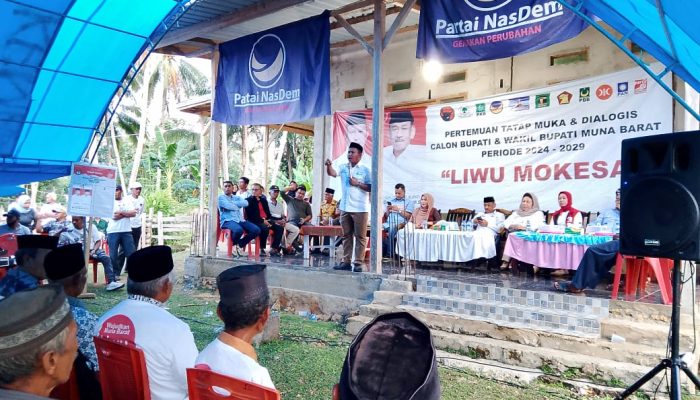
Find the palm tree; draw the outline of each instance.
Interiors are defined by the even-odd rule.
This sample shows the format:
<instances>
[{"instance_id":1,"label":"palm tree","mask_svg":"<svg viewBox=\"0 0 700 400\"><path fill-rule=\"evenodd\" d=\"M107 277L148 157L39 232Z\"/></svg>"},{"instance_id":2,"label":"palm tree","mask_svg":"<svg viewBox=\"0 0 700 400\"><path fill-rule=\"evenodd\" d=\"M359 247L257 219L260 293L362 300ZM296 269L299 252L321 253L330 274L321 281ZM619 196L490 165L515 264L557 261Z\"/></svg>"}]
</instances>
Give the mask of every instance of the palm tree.
<instances>
[{"instance_id":1,"label":"palm tree","mask_svg":"<svg viewBox=\"0 0 700 400\"><path fill-rule=\"evenodd\" d=\"M147 62L140 78L139 96L135 96L136 104L140 111L137 140L129 181L132 182L136 180L141 162L144 144L148 133L152 132L149 127L158 125L170 116L170 105L173 101L178 102L185 96L191 96L204 95L210 91L210 86L207 78L191 64L183 58L168 55L152 54ZM153 113L154 121L150 121L151 113L149 112L153 106L161 104L161 113Z\"/></svg>"}]
</instances>

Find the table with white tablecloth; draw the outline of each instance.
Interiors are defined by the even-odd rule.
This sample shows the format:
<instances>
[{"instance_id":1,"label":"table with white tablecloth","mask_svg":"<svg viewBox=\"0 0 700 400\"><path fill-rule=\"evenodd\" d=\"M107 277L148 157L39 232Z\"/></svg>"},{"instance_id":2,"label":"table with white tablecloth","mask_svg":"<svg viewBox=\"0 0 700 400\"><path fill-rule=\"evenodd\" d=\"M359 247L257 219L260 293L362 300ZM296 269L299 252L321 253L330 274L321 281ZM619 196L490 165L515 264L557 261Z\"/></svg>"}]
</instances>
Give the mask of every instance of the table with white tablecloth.
<instances>
[{"instance_id":1,"label":"table with white tablecloth","mask_svg":"<svg viewBox=\"0 0 700 400\"><path fill-rule=\"evenodd\" d=\"M485 229L481 229L474 231L445 231L425 229L402 229L397 233L396 248L397 254L411 260L429 262L443 261L452 262L464 262L481 258L491 258L496 256L495 239L492 231Z\"/></svg>"}]
</instances>

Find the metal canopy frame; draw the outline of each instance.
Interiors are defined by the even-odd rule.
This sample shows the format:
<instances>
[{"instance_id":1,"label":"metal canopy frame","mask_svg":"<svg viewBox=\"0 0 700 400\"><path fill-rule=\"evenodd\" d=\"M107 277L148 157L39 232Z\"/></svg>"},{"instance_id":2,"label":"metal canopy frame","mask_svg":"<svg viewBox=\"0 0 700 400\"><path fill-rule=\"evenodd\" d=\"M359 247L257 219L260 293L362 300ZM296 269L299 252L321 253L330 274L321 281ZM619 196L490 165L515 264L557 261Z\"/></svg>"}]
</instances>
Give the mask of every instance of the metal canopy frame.
<instances>
[{"instance_id":1,"label":"metal canopy frame","mask_svg":"<svg viewBox=\"0 0 700 400\"><path fill-rule=\"evenodd\" d=\"M99 148L123 98L129 91L132 83L151 54L156 50L159 43L162 40L172 27L176 26L178 21L197 0L175 0L178 4L165 20L160 23L160 29L149 37L144 46L130 65L123 78L115 90L111 101L105 105L100 123L94 128L95 132L88 146L88 152L93 147L93 143L98 137L92 156L86 155L91 164L97 155Z\"/></svg>"},{"instance_id":2,"label":"metal canopy frame","mask_svg":"<svg viewBox=\"0 0 700 400\"><path fill-rule=\"evenodd\" d=\"M697 120L700 121L700 114L695 110L679 95L662 80L670 72L672 67L678 63L675 47L669 33L665 18L661 19L666 36L672 51L672 55L675 61L673 65L666 65L664 70L658 74L653 71L640 57L635 54L625 45L625 41L636 31L636 29L625 32L619 32L623 35L619 39L614 36L599 23L587 15L583 10L584 4L584 0L575 0L576 4L572 5L566 0L556 0L562 5L573 12L578 16L596 29L614 44L625 54L637 64L668 93L687 111ZM663 8L660 2L656 1L661 15L663 15Z\"/></svg>"}]
</instances>

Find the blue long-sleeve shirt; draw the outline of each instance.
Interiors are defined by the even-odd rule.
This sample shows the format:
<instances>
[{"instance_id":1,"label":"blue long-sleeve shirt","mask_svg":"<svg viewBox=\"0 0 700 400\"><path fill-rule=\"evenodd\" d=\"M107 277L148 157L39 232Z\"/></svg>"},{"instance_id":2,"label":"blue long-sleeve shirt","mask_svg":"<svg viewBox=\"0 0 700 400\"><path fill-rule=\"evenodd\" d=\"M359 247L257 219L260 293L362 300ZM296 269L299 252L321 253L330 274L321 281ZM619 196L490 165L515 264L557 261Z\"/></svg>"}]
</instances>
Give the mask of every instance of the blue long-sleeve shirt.
<instances>
[{"instance_id":1,"label":"blue long-sleeve shirt","mask_svg":"<svg viewBox=\"0 0 700 400\"><path fill-rule=\"evenodd\" d=\"M218 206L220 214L220 221L221 227L226 221L241 222L241 209L247 206L248 202L247 200L235 195L228 196L222 193L218 198Z\"/></svg>"}]
</instances>

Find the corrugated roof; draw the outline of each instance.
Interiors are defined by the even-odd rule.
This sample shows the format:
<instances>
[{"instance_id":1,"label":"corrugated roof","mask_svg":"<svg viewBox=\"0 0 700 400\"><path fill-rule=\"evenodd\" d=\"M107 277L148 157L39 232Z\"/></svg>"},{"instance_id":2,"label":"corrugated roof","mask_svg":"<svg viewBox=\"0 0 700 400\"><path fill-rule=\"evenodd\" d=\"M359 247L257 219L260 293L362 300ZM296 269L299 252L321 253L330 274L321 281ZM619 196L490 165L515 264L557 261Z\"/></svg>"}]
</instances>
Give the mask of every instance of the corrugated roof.
<instances>
[{"instance_id":1,"label":"corrugated roof","mask_svg":"<svg viewBox=\"0 0 700 400\"><path fill-rule=\"evenodd\" d=\"M205 32L197 35L196 39L204 39L218 43L224 42L289 23L320 14L326 10L335 10L356 2L345 0L318 0L300 3L261 17L249 19L223 28ZM170 31L164 39L164 43L169 43L171 38L179 36L182 31L191 29L199 24L210 22L235 12L241 12L247 7L256 5L260 1L250 0L239 0L235 1L219 0L201 0L190 8L188 12L181 18L177 26ZM331 31L331 44L354 39L353 36L342 27ZM373 19L354 23L353 27L363 36L371 36L373 32ZM342 14L347 19L371 15L373 11L373 5ZM389 12L386 19L387 30L396 18L400 5L389 2ZM401 27L418 25L419 12L410 12ZM181 49L185 52L193 49L183 42Z\"/></svg>"}]
</instances>

